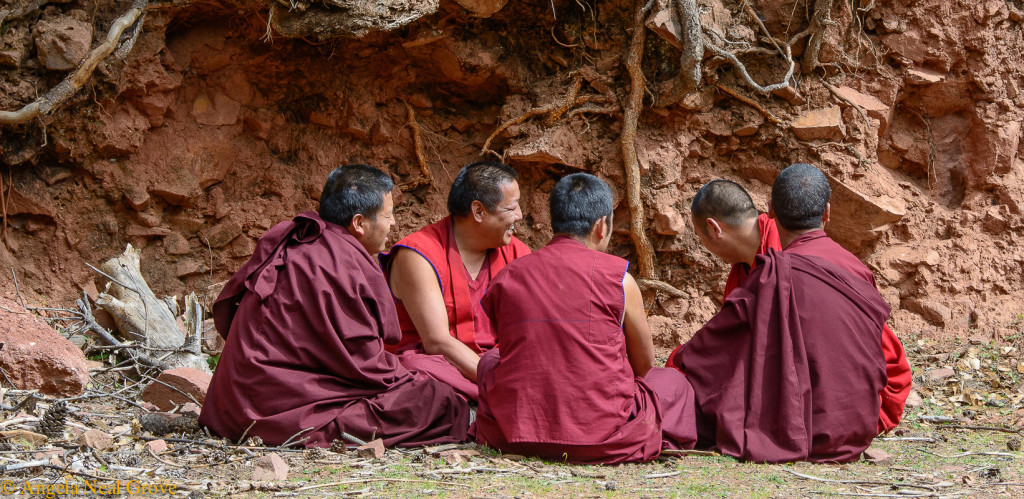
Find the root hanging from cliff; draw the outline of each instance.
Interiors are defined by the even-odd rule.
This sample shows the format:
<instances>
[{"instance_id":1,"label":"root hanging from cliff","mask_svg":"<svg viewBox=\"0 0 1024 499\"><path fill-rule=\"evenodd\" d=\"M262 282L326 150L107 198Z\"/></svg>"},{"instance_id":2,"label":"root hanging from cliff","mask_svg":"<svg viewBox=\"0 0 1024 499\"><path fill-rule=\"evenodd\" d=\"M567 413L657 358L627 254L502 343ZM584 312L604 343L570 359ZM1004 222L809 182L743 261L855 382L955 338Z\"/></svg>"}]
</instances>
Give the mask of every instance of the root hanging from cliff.
<instances>
[{"instance_id":1,"label":"root hanging from cliff","mask_svg":"<svg viewBox=\"0 0 1024 499\"><path fill-rule=\"evenodd\" d=\"M403 101L407 111L407 125L410 127L413 140L414 151L421 175L411 181L403 183L398 186L401 191L407 191L423 185L433 185L433 179L432 174L428 167L424 154L422 134L422 130L415 117L415 111L411 105L407 102Z\"/></svg>"},{"instance_id":2,"label":"root hanging from cliff","mask_svg":"<svg viewBox=\"0 0 1024 499\"><path fill-rule=\"evenodd\" d=\"M486 140L482 148L482 154L492 154L502 160L504 156L489 148L491 142L501 133L510 127L521 124L531 118L547 115L544 121L544 126L551 126L565 115L573 116L583 113L612 114L619 109L615 106L598 107L590 106L584 104L614 104L614 99L608 96L600 95L579 95L582 85L582 79L576 76L561 104L555 103L530 109L521 115L500 124L490 135Z\"/></svg>"},{"instance_id":3,"label":"root hanging from cliff","mask_svg":"<svg viewBox=\"0 0 1024 499\"><path fill-rule=\"evenodd\" d=\"M824 36L824 32L828 26L835 25L835 22L830 19L830 14L834 0L815 0L814 9L809 29L810 33L810 38L802 60L802 71L805 73L811 73L819 64L819 53Z\"/></svg>"},{"instance_id":4,"label":"root hanging from cliff","mask_svg":"<svg viewBox=\"0 0 1024 499\"><path fill-rule=\"evenodd\" d=\"M131 8L124 14L113 22L104 42L91 51L74 72L45 94L17 111L0 111L0 125L20 124L50 113L56 107L63 103L82 87L91 76L100 62L106 58L124 42L129 49L134 43L134 37L142 30L133 28L127 40L122 40L122 35L136 24L140 26L149 0L134 0ZM118 50L120 55L126 51Z\"/></svg>"}]
</instances>

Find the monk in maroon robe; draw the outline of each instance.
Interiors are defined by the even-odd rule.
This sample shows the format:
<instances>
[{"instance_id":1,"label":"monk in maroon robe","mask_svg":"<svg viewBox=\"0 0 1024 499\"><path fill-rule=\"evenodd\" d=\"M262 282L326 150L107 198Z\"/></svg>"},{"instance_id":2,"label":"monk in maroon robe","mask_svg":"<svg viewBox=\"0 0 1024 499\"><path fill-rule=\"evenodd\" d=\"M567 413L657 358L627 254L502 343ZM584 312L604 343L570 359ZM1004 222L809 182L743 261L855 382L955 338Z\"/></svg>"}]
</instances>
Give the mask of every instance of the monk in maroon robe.
<instances>
[{"instance_id":1,"label":"monk in maroon robe","mask_svg":"<svg viewBox=\"0 0 1024 499\"><path fill-rule=\"evenodd\" d=\"M522 219L517 173L508 166L493 162L479 162L465 166L455 179L448 198L449 216L406 237L396 243L389 254L382 256L382 263L396 301L402 332L402 340L388 350L397 353L402 364L409 369L420 371L448 384L468 399L477 400L477 364L481 354L495 346L494 333L480 307L480 300L492 279L510 262L531 252L526 245L514 237L514 224Z\"/></svg>"},{"instance_id":2,"label":"monk in maroon robe","mask_svg":"<svg viewBox=\"0 0 1024 499\"><path fill-rule=\"evenodd\" d=\"M724 261L733 264L726 283L723 300L734 290L745 282L756 262L754 258L770 249L782 250L782 246L775 221L766 214L757 212L749 195L740 185L727 180L714 180L702 187L695 196L691 206L691 215L695 230L703 245ZM888 326L882 328L882 346L887 368L887 382L880 394L882 404L878 424L878 433L889 431L900 422L911 387L911 370L900 341ZM830 244L818 247L812 254L832 261L875 285L874 276L858 259L819 232ZM799 248L804 245L791 245L786 251ZM667 366L671 366L671 355Z\"/></svg>"},{"instance_id":3,"label":"monk in maroon robe","mask_svg":"<svg viewBox=\"0 0 1024 499\"><path fill-rule=\"evenodd\" d=\"M828 219L830 190L826 177L812 165L798 164L784 170L773 185L772 204L784 252L772 250L757 257L757 264L745 283L727 297L720 312L674 355L674 363L686 372L696 395L698 423L701 445L713 445L726 454L751 461L778 462L805 460L820 462L846 462L856 460L876 434L881 404L879 394L887 381L880 331L890 312L873 283L826 258L789 251L789 245L801 237L812 240Z\"/></svg>"},{"instance_id":4,"label":"monk in maroon robe","mask_svg":"<svg viewBox=\"0 0 1024 499\"><path fill-rule=\"evenodd\" d=\"M482 303L493 324L500 348L485 353L478 366L479 408L473 430L477 442L505 451L569 462L603 464L651 460L658 456L663 446L676 449L692 448L696 440L692 393L684 375L673 369L653 368L654 350L639 288L627 271L628 261L604 252L611 238L612 194L607 184L592 175L580 173L567 176L556 185L550 197L552 226L557 236L543 249L510 263L492 283Z\"/></svg>"},{"instance_id":5,"label":"monk in maroon robe","mask_svg":"<svg viewBox=\"0 0 1024 499\"><path fill-rule=\"evenodd\" d=\"M245 436L258 436L271 446L295 441L305 446L328 446L345 432L360 439L383 438L385 446L409 446L464 441L469 421L468 404L447 385L404 369L393 354L384 351L384 342L398 342L400 334L394 303L374 255L382 249L393 222L392 183L385 173L364 164L340 167L330 174L322 195L319 213L307 212L273 227L261 238L251 259L230 279L213 306L215 324L226 343L203 406L199 422L216 434L236 441Z\"/></svg>"}]
</instances>

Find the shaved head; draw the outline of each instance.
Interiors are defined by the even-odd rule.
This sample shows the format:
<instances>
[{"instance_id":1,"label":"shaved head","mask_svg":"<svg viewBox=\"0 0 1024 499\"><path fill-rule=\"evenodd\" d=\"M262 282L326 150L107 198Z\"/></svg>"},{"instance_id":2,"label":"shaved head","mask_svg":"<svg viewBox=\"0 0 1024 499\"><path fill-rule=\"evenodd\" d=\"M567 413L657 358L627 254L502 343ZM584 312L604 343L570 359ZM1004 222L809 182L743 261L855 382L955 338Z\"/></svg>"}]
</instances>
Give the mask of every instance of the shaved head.
<instances>
[{"instance_id":1,"label":"shaved head","mask_svg":"<svg viewBox=\"0 0 1024 499\"><path fill-rule=\"evenodd\" d=\"M732 181L720 179L706 183L696 194L691 205L692 216L698 220L712 218L728 225L738 226L752 218L756 218L759 214L750 196L743 187Z\"/></svg>"},{"instance_id":2,"label":"shaved head","mask_svg":"<svg viewBox=\"0 0 1024 499\"><path fill-rule=\"evenodd\" d=\"M772 188L771 201L777 223L787 230L794 231L814 229L820 227L831 196L831 191L827 177L815 166L803 163L796 163L786 168L777 176Z\"/></svg>"}]
</instances>

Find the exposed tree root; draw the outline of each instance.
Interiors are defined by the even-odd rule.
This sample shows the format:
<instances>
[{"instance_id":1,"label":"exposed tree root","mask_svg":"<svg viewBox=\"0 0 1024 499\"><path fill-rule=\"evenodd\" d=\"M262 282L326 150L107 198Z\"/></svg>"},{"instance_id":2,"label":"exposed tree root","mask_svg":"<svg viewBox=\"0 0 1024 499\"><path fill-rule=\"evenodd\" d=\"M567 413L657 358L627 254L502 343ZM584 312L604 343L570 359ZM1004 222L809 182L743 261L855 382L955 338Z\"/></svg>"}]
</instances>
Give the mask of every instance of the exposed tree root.
<instances>
[{"instance_id":1,"label":"exposed tree root","mask_svg":"<svg viewBox=\"0 0 1024 499\"><path fill-rule=\"evenodd\" d=\"M639 0L634 22L632 36L625 59L625 63L631 82L629 95L624 108L624 118L620 142L626 177L626 196L631 215L630 232L637 251L638 271L641 279L658 280L658 273L654 263L654 252L653 247L644 230L645 214L641 194L640 170L636 149L636 133L646 85L641 68L641 60L646 36L645 17L653 5L654 1Z\"/></svg>"},{"instance_id":2,"label":"exposed tree root","mask_svg":"<svg viewBox=\"0 0 1024 499\"><path fill-rule=\"evenodd\" d=\"M502 132L512 126L518 125L533 117L548 115L544 122L545 126L551 126L571 109L588 103L607 104L614 102L611 97L600 95L578 95L582 85L582 80L576 77L565 98L561 104L554 103L530 109L521 115L499 125L486 140L482 148L482 154L493 154L500 159L504 157L490 148L491 142ZM605 108L596 108L589 106L569 112L569 116L580 114L575 111L586 112L603 113L610 110L614 113L615 107Z\"/></svg>"},{"instance_id":3,"label":"exposed tree root","mask_svg":"<svg viewBox=\"0 0 1024 499\"><path fill-rule=\"evenodd\" d=\"M792 59L790 47L786 45L784 51L785 58L789 66L786 74L782 81L778 83L763 86L754 81L747 70L745 65L740 61L734 53L718 47L707 41L706 46L711 52L730 61L748 86L759 92L768 93L772 91L790 86L790 81L794 72L795 64Z\"/></svg>"},{"instance_id":4,"label":"exposed tree root","mask_svg":"<svg viewBox=\"0 0 1024 499\"><path fill-rule=\"evenodd\" d=\"M830 14L834 0L815 0L814 9L809 28L810 34L810 38L802 60L802 71L805 73L811 73L819 64L819 54L824 35L824 32L827 27L835 24L830 18Z\"/></svg>"},{"instance_id":5,"label":"exposed tree root","mask_svg":"<svg viewBox=\"0 0 1024 499\"><path fill-rule=\"evenodd\" d=\"M689 299L690 295L687 293L678 289L663 281L646 279L637 279L638 285L643 289L650 289L663 292L673 297Z\"/></svg>"},{"instance_id":6,"label":"exposed tree root","mask_svg":"<svg viewBox=\"0 0 1024 499\"><path fill-rule=\"evenodd\" d=\"M681 93L685 95L694 91L701 81L702 77L701 63L703 59L705 50L701 24L696 0L676 0L675 4L677 17L679 22L682 38L681 42L683 47L680 60L682 83Z\"/></svg>"},{"instance_id":7,"label":"exposed tree root","mask_svg":"<svg viewBox=\"0 0 1024 499\"><path fill-rule=\"evenodd\" d=\"M91 51L78 68L60 83L45 94L17 111L0 111L0 125L24 123L41 115L49 114L54 108L65 101L85 84L101 61L111 54L118 46L124 33L137 22L141 22L148 0L134 0L130 9L124 14L113 22L104 42ZM133 38L127 43L134 43Z\"/></svg>"},{"instance_id":8,"label":"exposed tree root","mask_svg":"<svg viewBox=\"0 0 1024 499\"><path fill-rule=\"evenodd\" d=\"M416 159L421 171L421 175L411 181L403 183L398 186L401 191L407 191L423 185L433 185L433 178L427 164L423 150L423 144L421 128L415 118L415 110L408 102L404 102L407 112L407 124L411 129Z\"/></svg>"},{"instance_id":9,"label":"exposed tree root","mask_svg":"<svg viewBox=\"0 0 1024 499\"><path fill-rule=\"evenodd\" d=\"M769 111L753 100L743 96L731 89L719 83L716 83L715 87L736 99L749 105L758 111L770 121L776 124L781 124L784 122Z\"/></svg>"}]
</instances>

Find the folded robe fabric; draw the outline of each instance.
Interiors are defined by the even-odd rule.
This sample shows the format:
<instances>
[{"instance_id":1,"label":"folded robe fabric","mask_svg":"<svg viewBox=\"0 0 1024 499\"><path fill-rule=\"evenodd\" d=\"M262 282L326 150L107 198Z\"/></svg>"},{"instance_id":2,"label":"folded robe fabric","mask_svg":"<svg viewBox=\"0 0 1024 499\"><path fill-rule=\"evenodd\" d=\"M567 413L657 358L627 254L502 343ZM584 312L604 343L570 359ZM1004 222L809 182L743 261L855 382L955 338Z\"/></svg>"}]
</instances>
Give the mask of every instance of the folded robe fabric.
<instances>
[{"instance_id":1,"label":"folded robe fabric","mask_svg":"<svg viewBox=\"0 0 1024 499\"><path fill-rule=\"evenodd\" d=\"M393 354L384 351L384 341L397 342L401 334L392 298L376 260L342 227L324 221L314 212L307 212L275 226L261 238L251 259L230 279L213 306L214 323L226 342L204 404L199 422L223 437L259 436L269 445L280 445L293 436L307 446L326 446L346 432L365 440L376 434L388 446L458 442L465 439L469 415L468 405L446 385L404 369Z\"/></svg>"},{"instance_id":2,"label":"folded robe fabric","mask_svg":"<svg viewBox=\"0 0 1024 499\"><path fill-rule=\"evenodd\" d=\"M762 462L784 462L804 460L819 462L845 462L856 460L876 435L880 401L878 394L887 381L879 331L889 315L889 307L871 284L820 258L770 250L757 258L757 265L745 284L731 294L718 314L675 354L674 363L685 372L694 390L697 406L697 425L702 444L710 440L721 452L741 459Z\"/></svg>"}]
</instances>

